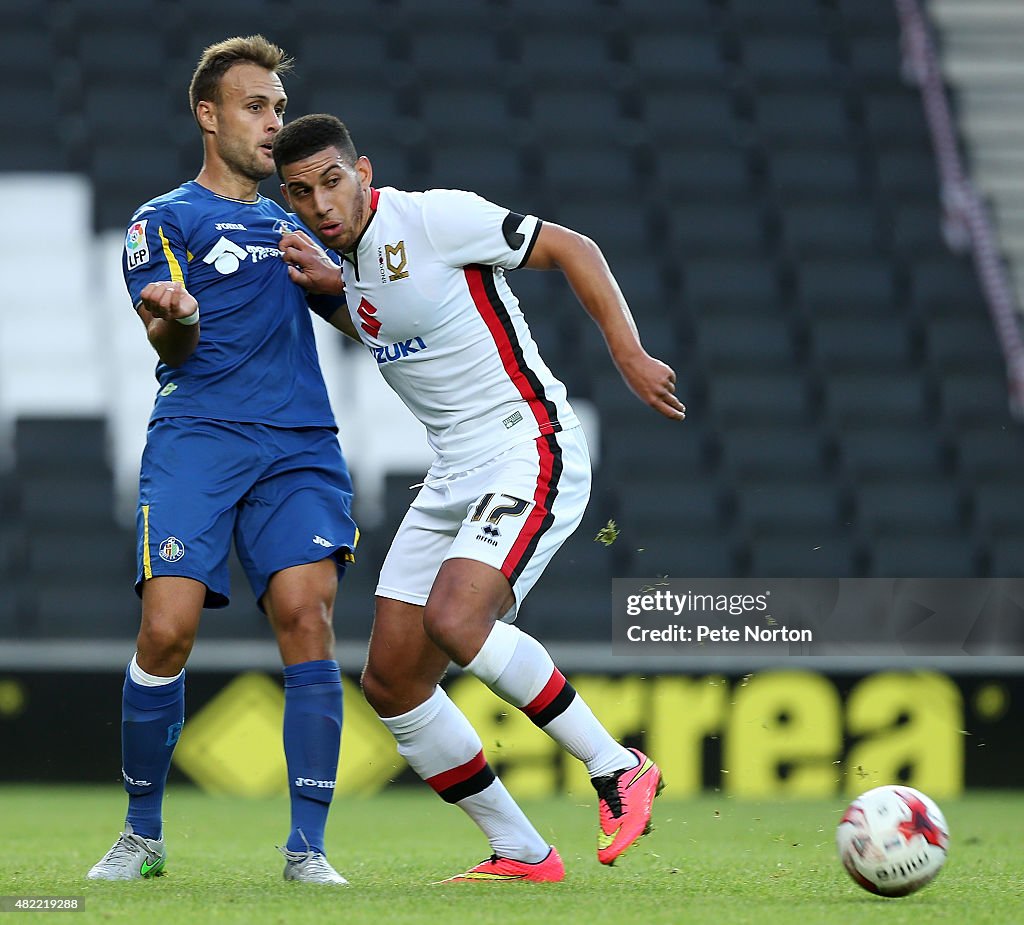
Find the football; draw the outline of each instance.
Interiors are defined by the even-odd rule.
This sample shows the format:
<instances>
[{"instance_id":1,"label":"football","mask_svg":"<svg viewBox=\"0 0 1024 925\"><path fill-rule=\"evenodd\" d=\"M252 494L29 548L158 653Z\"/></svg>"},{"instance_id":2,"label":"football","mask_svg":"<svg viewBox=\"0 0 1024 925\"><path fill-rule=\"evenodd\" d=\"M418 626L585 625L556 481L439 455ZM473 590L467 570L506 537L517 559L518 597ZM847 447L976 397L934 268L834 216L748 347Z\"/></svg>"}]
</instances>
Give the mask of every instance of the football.
<instances>
[{"instance_id":1,"label":"football","mask_svg":"<svg viewBox=\"0 0 1024 925\"><path fill-rule=\"evenodd\" d=\"M908 786L888 785L867 791L852 802L846 810L837 829L837 846L840 858L846 870L857 883L869 892L888 897L904 896L917 891L934 879L945 863L949 841L948 827L942 812L928 796Z\"/></svg>"}]
</instances>

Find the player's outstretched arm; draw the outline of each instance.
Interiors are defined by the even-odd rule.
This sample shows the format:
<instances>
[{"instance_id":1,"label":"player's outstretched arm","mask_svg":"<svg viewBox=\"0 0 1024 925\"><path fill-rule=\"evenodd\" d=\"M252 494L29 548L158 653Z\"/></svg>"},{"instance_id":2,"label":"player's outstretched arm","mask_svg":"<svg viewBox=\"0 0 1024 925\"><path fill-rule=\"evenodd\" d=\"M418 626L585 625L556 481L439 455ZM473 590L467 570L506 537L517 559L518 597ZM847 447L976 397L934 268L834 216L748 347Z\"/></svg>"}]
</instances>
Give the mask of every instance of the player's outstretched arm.
<instances>
[{"instance_id":1,"label":"player's outstretched arm","mask_svg":"<svg viewBox=\"0 0 1024 925\"><path fill-rule=\"evenodd\" d=\"M196 300L181 283L167 280L151 282L143 288L135 305L136 310L146 327L148 339L164 364L176 368L184 364L191 355L199 341L199 306Z\"/></svg>"},{"instance_id":2,"label":"player's outstretched arm","mask_svg":"<svg viewBox=\"0 0 1024 925\"><path fill-rule=\"evenodd\" d=\"M685 419L685 407L675 394L676 376L673 368L644 351L633 317L600 249L592 240L576 232L558 225L545 222L541 227L532 251L524 266L535 269L561 269L580 302L601 329L611 355L624 380L637 397L666 417L676 420Z\"/></svg>"}]
</instances>

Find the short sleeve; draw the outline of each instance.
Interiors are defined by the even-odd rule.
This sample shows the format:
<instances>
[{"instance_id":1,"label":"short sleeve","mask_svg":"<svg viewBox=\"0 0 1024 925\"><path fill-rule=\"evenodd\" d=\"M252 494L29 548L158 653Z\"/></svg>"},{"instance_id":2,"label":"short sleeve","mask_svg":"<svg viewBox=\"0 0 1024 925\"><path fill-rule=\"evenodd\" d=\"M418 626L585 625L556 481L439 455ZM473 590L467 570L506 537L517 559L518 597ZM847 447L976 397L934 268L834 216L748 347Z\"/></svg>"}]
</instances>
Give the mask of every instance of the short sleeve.
<instances>
[{"instance_id":1,"label":"short sleeve","mask_svg":"<svg viewBox=\"0 0 1024 925\"><path fill-rule=\"evenodd\" d=\"M144 206L135 213L126 233L122 262L122 267L127 288L133 303L137 303L141 290L151 281L170 280L187 284L187 247L179 225L170 210L165 207L157 208Z\"/></svg>"},{"instance_id":2,"label":"short sleeve","mask_svg":"<svg viewBox=\"0 0 1024 925\"><path fill-rule=\"evenodd\" d=\"M423 216L426 232L431 243L445 262L454 267L474 265L497 266L510 270L520 267L528 258L542 223L536 217L512 212L473 193L454 190L432 190L424 193Z\"/></svg>"}]
</instances>

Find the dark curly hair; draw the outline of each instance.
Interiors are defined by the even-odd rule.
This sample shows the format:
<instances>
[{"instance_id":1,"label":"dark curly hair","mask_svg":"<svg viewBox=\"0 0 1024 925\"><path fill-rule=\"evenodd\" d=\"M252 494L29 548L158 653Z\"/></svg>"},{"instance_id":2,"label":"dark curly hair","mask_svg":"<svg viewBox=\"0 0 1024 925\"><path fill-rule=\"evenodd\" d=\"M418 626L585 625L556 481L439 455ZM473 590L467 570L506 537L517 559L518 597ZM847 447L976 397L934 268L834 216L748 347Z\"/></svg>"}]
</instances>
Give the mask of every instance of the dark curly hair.
<instances>
[{"instance_id":1,"label":"dark curly hair","mask_svg":"<svg viewBox=\"0 0 1024 925\"><path fill-rule=\"evenodd\" d=\"M274 137L272 151L279 177L283 165L291 164L331 147L338 150L347 164L353 165L359 157L348 129L342 121L330 114L310 114L298 118L284 126Z\"/></svg>"}]
</instances>

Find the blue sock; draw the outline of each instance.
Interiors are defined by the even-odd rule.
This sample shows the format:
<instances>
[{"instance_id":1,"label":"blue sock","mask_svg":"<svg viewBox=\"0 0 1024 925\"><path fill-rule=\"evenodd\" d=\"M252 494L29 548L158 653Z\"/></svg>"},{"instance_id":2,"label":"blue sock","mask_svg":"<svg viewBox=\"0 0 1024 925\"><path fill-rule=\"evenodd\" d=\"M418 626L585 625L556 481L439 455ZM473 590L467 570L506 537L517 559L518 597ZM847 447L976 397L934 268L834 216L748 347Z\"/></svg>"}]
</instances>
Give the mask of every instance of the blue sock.
<instances>
[{"instance_id":1,"label":"blue sock","mask_svg":"<svg viewBox=\"0 0 1024 925\"><path fill-rule=\"evenodd\" d=\"M184 718L184 673L166 685L151 687L137 684L127 672L123 690L122 719L122 770L125 789L130 797L126 820L137 834L147 838L158 839L162 836L162 804L167 776L174 748L180 734Z\"/></svg>"},{"instance_id":2,"label":"blue sock","mask_svg":"<svg viewBox=\"0 0 1024 925\"><path fill-rule=\"evenodd\" d=\"M334 789L339 757L343 711L340 669L335 660L317 660L285 667L284 747L289 777L292 828L286 846L291 851L304 851L307 843L316 851L324 853L324 832Z\"/></svg>"}]
</instances>

